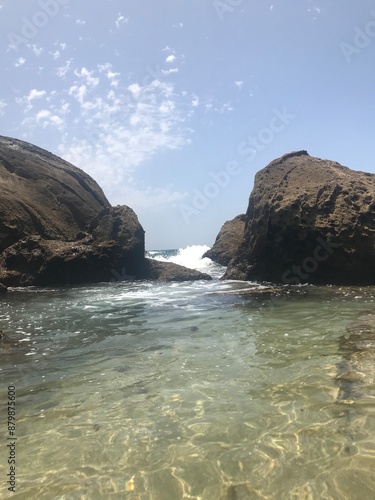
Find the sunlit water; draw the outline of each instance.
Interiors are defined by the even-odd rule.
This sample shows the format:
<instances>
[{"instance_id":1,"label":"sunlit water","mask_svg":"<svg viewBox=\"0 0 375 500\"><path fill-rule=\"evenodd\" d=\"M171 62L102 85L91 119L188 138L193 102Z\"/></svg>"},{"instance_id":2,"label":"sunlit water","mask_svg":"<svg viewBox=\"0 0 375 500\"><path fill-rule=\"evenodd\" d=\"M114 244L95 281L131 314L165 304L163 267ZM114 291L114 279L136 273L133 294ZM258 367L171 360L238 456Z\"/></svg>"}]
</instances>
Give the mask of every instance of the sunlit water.
<instances>
[{"instance_id":1,"label":"sunlit water","mask_svg":"<svg viewBox=\"0 0 375 500\"><path fill-rule=\"evenodd\" d=\"M0 299L0 328L18 343L1 343L1 402L5 404L8 384L17 386L17 494L6 494L6 422L1 431L1 498L34 499L230 500L243 499L373 499L375 494L375 343L368 333L362 342L352 340L364 329L359 317L375 310L375 288L297 287L283 290L265 288L255 284L217 281L167 284L122 282L85 287L13 290Z\"/></svg>"}]
</instances>

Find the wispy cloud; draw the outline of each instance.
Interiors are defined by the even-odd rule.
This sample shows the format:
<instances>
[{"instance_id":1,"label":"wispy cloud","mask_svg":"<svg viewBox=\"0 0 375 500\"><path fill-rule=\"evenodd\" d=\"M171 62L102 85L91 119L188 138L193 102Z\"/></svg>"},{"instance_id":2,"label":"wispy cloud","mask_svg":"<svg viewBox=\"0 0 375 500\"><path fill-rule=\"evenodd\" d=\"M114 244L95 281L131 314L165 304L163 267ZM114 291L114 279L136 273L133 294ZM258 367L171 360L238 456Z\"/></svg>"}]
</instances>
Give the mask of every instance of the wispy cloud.
<instances>
[{"instance_id":1,"label":"wispy cloud","mask_svg":"<svg viewBox=\"0 0 375 500\"><path fill-rule=\"evenodd\" d=\"M24 65L26 61L26 59L22 57L21 57L19 58L18 58L14 65L16 67L20 67Z\"/></svg>"},{"instance_id":2,"label":"wispy cloud","mask_svg":"<svg viewBox=\"0 0 375 500\"><path fill-rule=\"evenodd\" d=\"M173 185L169 185L161 187L157 187L145 186L137 187L130 182L126 182L120 190L114 191L112 192L111 201L114 204L128 204L131 206L136 208L136 210L149 209L155 210L160 209L168 205L174 205L183 201L188 197L188 193L177 190Z\"/></svg>"},{"instance_id":3,"label":"wispy cloud","mask_svg":"<svg viewBox=\"0 0 375 500\"><path fill-rule=\"evenodd\" d=\"M112 64L108 63L98 65L99 73L104 73L110 82L110 86L117 88L120 81L120 73L113 71L113 69Z\"/></svg>"},{"instance_id":4,"label":"wispy cloud","mask_svg":"<svg viewBox=\"0 0 375 500\"><path fill-rule=\"evenodd\" d=\"M49 52L50 55L52 55L53 59L56 60L60 58L61 56L61 52L60 54L59 50L55 50L57 51Z\"/></svg>"},{"instance_id":5,"label":"wispy cloud","mask_svg":"<svg viewBox=\"0 0 375 500\"><path fill-rule=\"evenodd\" d=\"M68 73L68 72L72 70L72 66L73 60L71 59L67 60L66 60L64 64L56 69L56 73L58 77L64 79Z\"/></svg>"},{"instance_id":6,"label":"wispy cloud","mask_svg":"<svg viewBox=\"0 0 375 500\"><path fill-rule=\"evenodd\" d=\"M178 73L179 71L179 69L177 68L172 68L165 70L161 70L161 73L164 75L169 75L174 73Z\"/></svg>"},{"instance_id":7,"label":"wispy cloud","mask_svg":"<svg viewBox=\"0 0 375 500\"><path fill-rule=\"evenodd\" d=\"M186 123L194 107L191 96L178 93L172 83L155 79L149 83L134 82L119 90L113 85L113 81L119 81L120 77L109 62L94 69L82 68L73 70L69 75L69 79L74 78L70 83L65 98L65 105L78 106L74 115L81 117L72 123L68 122L69 130L59 147L59 153L67 160L80 167L94 177L105 190L109 197L116 196L118 186L124 183L143 162L164 151L178 149L190 143L190 131ZM159 203L179 201L185 195L176 191L171 187L160 189L156 188L146 197ZM139 206L144 198L144 190L136 186L128 186L127 191L135 206ZM44 125L51 117L44 114L35 119ZM61 110L50 108L57 116L62 117ZM104 80L98 77L105 74Z\"/></svg>"},{"instance_id":8,"label":"wispy cloud","mask_svg":"<svg viewBox=\"0 0 375 500\"><path fill-rule=\"evenodd\" d=\"M126 193L126 202L137 208L148 207L180 202L186 195L172 186L142 185L128 181L145 162L166 151L179 149L191 143L191 130L188 123L199 102L198 96L178 90L174 83L164 80L162 72L153 78L121 82L121 76L112 63L102 63L94 67L77 65L73 58L55 66L56 83L55 90L46 90L39 88L29 88L23 97L15 99L24 116L21 122L25 134L30 135L37 129L58 131L61 138L57 149L59 154L91 175L101 185L112 202L123 202ZM0 101L0 114L4 114L5 102ZM177 73L177 68L170 68L165 71ZM56 51L64 50L56 45Z\"/></svg>"},{"instance_id":9,"label":"wispy cloud","mask_svg":"<svg viewBox=\"0 0 375 500\"><path fill-rule=\"evenodd\" d=\"M22 97L19 97L15 98L15 102L23 108L23 111L26 116L34 107L34 101L43 99L47 94L46 90L31 89L28 94Z\"/></svg>"},{"instance_id":10,"label":"wispy cloud","mask_svg":"<svg viewBox=\"0 0 375 500\"><path fill-rule=\"evenodd\" d=\"M216 102L214 102L211 98L204 106L206 113L213 112L220 114L222 114L233 111L234 109L232 103L231 105L231 101L226 101L228 102L220 104Z\"/></svg>"},{"instance_id":11,"label":"wispy cloud","mask_svg":"<svg viewBox=\"0 0 375 500\"><path fill-rule=\"evenodd\" d=\"M38 57L40 57L43 52L44 52L44 48L35 44L27 44L27 47Z\"/></svg>"},{"instance_id":12,"label":"wispy cloud","mask_svg":"<svg viewBox=\"0 0 375 500\"><path fill-rule=\"evenodd\" d=\"M30 102L34 100L35 99L39 99L45 96L47 91L43 90L32 89L26 98L27 101Z\"/></svg>"},{"instance_id":13,"label":"wispy cloud","mask_svg":"<svg viewBox=\"0 0 375 500\"><path fill-rule=\"evenodd\" d=\"M119 30L122 24L124 24L128 23L129 19L124 16L120 13L119 12L117 19L115 23L117 30Z\"/></svg>"},{"instance_id":14,"label":"wispy cloud","mask_svg":"<svg viewBox=\"0 0 375 500\"><path fill-rule=\"evenodd\" d=\"M319 16L321 16L325 11L323 7L319 6L315 0L309 0L310 7L307 10L308 13L313 16L313 21L317 20Z\"/></svg>"},{"instance_id":15,"label":"wispy cloud","mask_svg":"<svg viewBox=\"0 0 375 500\"><path fill-rule=\"evenodd\" d=\"M0 116L3 116L5 113L5 109L7 105L7 104L4 99L0 99Z\"/></svg>"},{"instance_id":16,"label":"wispy cloud","mask_svg":"<svg viewBox=\"0 0 375 500\"><path fill-rule=\"evenodd\" d=\"M44 129L45 128L50 125L60 127L64 123L62 119L58 116L51 113L49 110L43 109L37 113L36 118L37 123L41 125Z\"/></svg>"}]
</instances>

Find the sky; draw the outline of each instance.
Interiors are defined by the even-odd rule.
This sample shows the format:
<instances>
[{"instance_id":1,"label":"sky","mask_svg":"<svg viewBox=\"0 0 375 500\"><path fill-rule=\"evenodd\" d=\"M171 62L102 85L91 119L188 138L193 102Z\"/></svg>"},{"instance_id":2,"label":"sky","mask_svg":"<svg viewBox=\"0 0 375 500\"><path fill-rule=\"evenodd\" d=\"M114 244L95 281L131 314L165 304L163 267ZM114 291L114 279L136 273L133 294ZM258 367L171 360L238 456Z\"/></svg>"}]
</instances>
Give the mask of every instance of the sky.
<instances>
[{"instance_id":1,"label":"sky","mask_svg":"<svg viewBox=\"0 0 375 500\"><path fill-rule=\"evenodd\" d=\"M27 141L54 153L84 170L97 181L112 204L128 205L135 210L146 233L146 249L167 249L198 245L212 245L222 223L246 211L255 173L273 160L288 152L304 149L312 156L334 160L353 169L375 172L375 3L370 0L0 0L0 134Z\"/></svg>"}]
</instances>

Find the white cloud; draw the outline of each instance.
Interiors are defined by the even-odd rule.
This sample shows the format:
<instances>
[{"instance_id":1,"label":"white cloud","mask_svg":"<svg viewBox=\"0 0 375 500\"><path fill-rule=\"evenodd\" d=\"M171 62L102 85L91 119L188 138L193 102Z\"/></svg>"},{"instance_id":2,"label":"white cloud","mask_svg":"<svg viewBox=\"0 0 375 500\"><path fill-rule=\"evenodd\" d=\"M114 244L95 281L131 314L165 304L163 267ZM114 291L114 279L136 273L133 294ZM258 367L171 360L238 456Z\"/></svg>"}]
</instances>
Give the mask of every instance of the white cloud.
<instances>
[{"instance_id":1,"label":"white cloud","mask_svg":"<svg viewBox=\"0 0 375 500\"><path fill-rule=\"evenodd\" d=\"M33 129L58 130L62 138L58 149L61 156L80 167L94 177L106 192L107 196L123 196L123 187L126 183L126 203L132 204L136 207L168 204L180 201L186 195L175 190L172 186L160 188L142 187L138 184L127 185L127 180L147 161L164 152L181 148L190 143L191 130L187 126L193 107L191 94L179 92L173 84L162 79L135 81L124 87L117 84L122 76L110 62L92 67L77 66L71 58L60 66L56 64L58 77L64 79L62 85L51 91L38 88L28 89L24 96L16 101L22 106L24 117L22 124L25 133L29 134ZM7 104L0 100L0 115ZM121 185L122 193L118 193Z\"/></svg>"},{"instance_id":2,"label":"white cloud","mask_svg":"<svg viewBox=\"0 0 375 500\"><path fill-rule=\"evenodd\" d=\"M99 78L95 77L92 76L94 72L93 71L89 71L84 67L79 70L75 69L74 74L77 76L85 80L86 80L86 84L91 87L96 87L99 83Z\"/></svg>"},{"instance_id":3,"label":"white cloud","mask_svg":"<svg viewBox=\"0 0 375 500\"><path fill-rule=\"evenodd\" d=\"M59 50L57 50L53 52L49 52L50 55L52 55L53 59L56 60L60 58L61 56L61 52L60 54Z\"/></svg>"},{"instance_id":4,"label":"white cloud","mask_svg":"<svg viewBox=\"0 0 375 500\"><path fill-rule=\"evenodd\" d=\"M45 96L48 93L44 90L42 90L32 89L29 93L29 94L26 98L26 99L29 103L33 100L35 99L39 99Z\"/></svg>"},{"instance_id":5,"label":"white cloud","mask_svg":"<svg viewBox=\"0 0 375 500\"><path fill-rule=\"evenodd\" d=\"M168 56L167 55L166 62L167 63L172 63L176 60L176 56L172 54Z\"/></svg>"},{"instance_id":6,"label":"white cloud","mask_svg":"<svg viewBox=\"0 0 375 500\"><path fill-rule=\"evenodd\" d=\"M58 129L62 130L62 126L64 125L64 121L57 115L46 109L44 109L37 112L35 116L25 118L22 123L23 126L30 128L30 127L41 126L42 128L46 128L49 126L57 127Z\"/></svg>"},{"instance_id":7,"label":"white cloud","mask_svg":"<svg viewBox=\"0 0 375 500\"><path fill-rule=\"evenodd\" d=\"M59 117L57 115L53 115L49 110L45 110L45 109L38 112L35 117L37 123L42 125L43 127L44 128L51 124L56 126L60 126L63 124L63 120Z\"/></svg>"},{"instance_id":8,"label":"white cloud","mask_svg":"<svg viewBox=\"0 0 375 500\"><path fill-rule=\"evenodd\" d=\"M120 73L112 71L112 64L110 63L104 63L106 64L98 65L98 68L101 73L105 73L106 76L110 82L110 86L117 88L119 83L119 81Z\"/></svg>"},{"instance_id":9,"label":"white cloud","mask_svg":"<svg viewBox=\"0 0 375 500\"><path fill-rule=\"evenodd\" d=\"M69 113L70 111L71 106L68 102L64 101L61 101L59 106L55 106L52 108L57 108L58 113L61 115L65 115Z\"/></svg>"},{"instance_id":10,"label":"white cloud","mask_svg":"<svg viewBox=\"0 0 375 500\"><path fill-rule=\"evenodd\" d=\"M215 112L216 111L220 114L222 114L226 112L230 112L234 109L230 101L227 101L229 102L223 104L221 107L217 108L215 108Z\"/></svg>"},{"instance_id":11,"label":"white cloud","mask_svg":"<svg viewBox=\"0 0 375 500\"><path fill-rule=\"evenodd\" d=\"M78 102L82 104L84 103L84 99L87 93L87 89L86 85L83 84L79 86L78 85L74 85L68 89L68 94L74 97Z\"/></svg>"},{"instance_id":12,"label":"white cloud","mask_svg":"<svg viewBox=\"0 0 375 500\"><path fill-rule=\"evenodd\" d=\"M137 99L140 96L141 92L141 88L139 84L137 83L135 83L128 86L128 90L130 91L133 96L133 97Z\"/></svg>"},{"instance_id":13,"label":"white cloud","mask_svg":"<svg viewBox=\"0 0 375 500\"><path fill-rule=\"evenodd\" d=\"M115 23L117 29L119 30L122 24L127 23L129 19L124 17L120 12L118 15L118 17Z\"/></svg>"},{"instance_id":14,"label":"white cloud","mask_svg":"<svg viewBox=\"0 0 375 500\"><path fill-rule=\"evenodd\" d=\"M199 104L199 98L198 96L194 94L192 97L192 105L193 107L197 107Z\"/></svg>"},{"instance_id":15,"label":"white cloud","mask_svg":"<svg viewBox=\"0 0 375 500\"><path fill-rule=\"evenodd\" d=\"M15 62L14 66L17 67L19 67L25 64L26 60L25 58L21 57Z\"/></svg>"},{"instance_id":16,"label":"white cloud","mask_svg":"<svg viewBox=\"0 0 375 500\"><path fill-rule=\"evenodd\" d=\"M179 69L177 68L170 68L172 69L165 70L161 70L161 73L165 75L173 74L174 73L178 73L179 71Z\"/></svg>"},{"instance_id":17,"label":"white cloud","mask_svg":"<svg viewBox=\"0 0 375 500\"><path fill-rule=\"evenodd\" d=\"M64 65L57 68L56 71L57 76L63 79L64 79L69 71L71 71L72 67L72 59L68 60L66 60Z\"/></svg>"},{"instance_id":18,"label":"white cloud","mask_svg":"<svg viewBox=\"0 0 375 500\"><path fill-rule=\"evenodd\" d=\"M237 86L239 90L241 90L244 83L243 81L236 81L234 82L236 86Z\"/></svg>"},{"instance_id":19,"label":"white cloud","mask_svg":"<svg viewBox=\"0 0 375 500\"><path fill-rule=\"evenodd\" d=\"M313 15L313 21L315 21L319 18L317 17L321 15L325 12L324 8L320 7L316 5L315 4L313 0L309 0L309 3L314 5L307 9L307 12L312 15Z\"/></svg>"},{"instance_id":20,"label":"white cloud","mask_svg":"<svg viewBox=\"0 0 375 500\"><path fill-rule=\"evenodd\" d=\"M169 100L165 101L163 101L159 107L159 111L163 114L169 113L173 111L175 109L175 105L173 101Z\"/></svg>"},{"instance_id":21,"label":"white cloud","mask_svg":"<svg viewBox=\"0 0 375 500\"><path fill-rule=\"evenodd\" d=\"M41 47L39 47L35 44L27 44L27 47L32 50L37 57L39 57L44 51L45 50Z\"/></svg>"},{"instance_id":22,"label":"white cloud","mask_svg":"<svg viewBox=\"0 0 375 500\"><path fill-rule=\"evenodd\" d=\"M86 171L96 179L109 196L117 190L142 163L163 151L178 149L189 143L190 133L185 125L187 119L186 106L192 107L189 96L177 95L173 85L165 81L155 80L148 84L142 85L136 82L129 85L125 91L118 91L110 86L110 79L107 80L108 91L97 96L95 88L90 87L82 88L76 80L67 93L79 103L80 109L75 115L80 117L78 121L69 126L73 139L66 136L59 149L61 156ZM152 190L152 197L158 204L180 200L182 195L169 189L164 191ZM111 66L104 64L97 68L102 73L114 72ZM138 206L142 197L137 195L134 187L131 195ZM185 100L184 113L183 106L181 99ZM95 76L94 72L90 72L91 77ZM138 192L144 195L144 189Z\"/></svg>"},{"instance_id":23,"label":"white cloud","mask_svg":"<svg viewBox=\"0 0 375 500\"><path fill-rule=\"evenodd\" d=\"M214 103L211 99L211 101L205 104L205 111L208 112L215 112L220 114L224 114L224 113L233 111L234 109L230 101L220 105L218 104L214 104Z\"/></svg>"},{"instance_id":24,"label":"white cloud","mask_svg":"<svg viewBox=\"0 0 375 500\"><path fill-rule=\"evenodd\" d=\"M86 23L86 21L79 19L78 19L74 22L78 25L85 25Z\"/></svg>"},{"instance_id":25,"label":"white cloud","mask_svg":"<svg viewBox=\"0 0 375 500\"><path fill-rule=\"evenodd\" d=\"M0 99L0 116L3 116L5 113L5 108L7 105L4 99Z\"/></svg>"}]
</instances>

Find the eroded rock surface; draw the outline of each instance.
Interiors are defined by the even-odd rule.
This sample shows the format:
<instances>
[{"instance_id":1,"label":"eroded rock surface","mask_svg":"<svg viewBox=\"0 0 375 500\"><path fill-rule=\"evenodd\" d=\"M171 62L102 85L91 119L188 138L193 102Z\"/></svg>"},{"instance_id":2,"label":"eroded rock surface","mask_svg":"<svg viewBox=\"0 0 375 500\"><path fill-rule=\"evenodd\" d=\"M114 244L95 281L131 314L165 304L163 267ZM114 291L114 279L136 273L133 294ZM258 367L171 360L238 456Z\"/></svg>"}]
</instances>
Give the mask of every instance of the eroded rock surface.
<instances>
[{"instance_id":1,"label":"eroded rock surface","mask_svg":"<svg viewBox=\"0 0 375 500\"><path fill-rule=\"evenodd\" d=\"M250 197L243 240L235 256L229 264L225 279L256 280L294 284L306 282L320 284L375 284L375 175L350 169L336 162L312 157L305 151L297 151L275 160L256 174L254 187Z\"/></svg>"}]
</instances>

